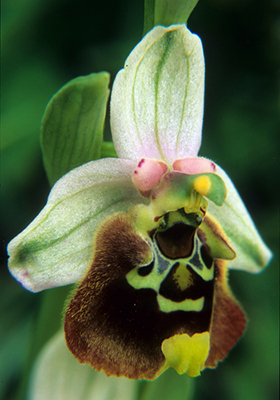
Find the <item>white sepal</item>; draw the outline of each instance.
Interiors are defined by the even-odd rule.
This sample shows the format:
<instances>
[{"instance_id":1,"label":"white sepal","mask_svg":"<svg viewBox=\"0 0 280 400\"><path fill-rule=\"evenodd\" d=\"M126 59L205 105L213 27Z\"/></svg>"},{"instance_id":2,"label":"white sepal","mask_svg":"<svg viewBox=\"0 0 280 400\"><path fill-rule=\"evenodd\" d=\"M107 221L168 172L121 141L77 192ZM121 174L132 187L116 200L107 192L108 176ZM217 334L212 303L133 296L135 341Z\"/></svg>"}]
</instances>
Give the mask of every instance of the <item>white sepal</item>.
<instances>
[{"instance_id":1,"label":"white sepal","mask_svg":"<svg viewBox=\"0 0 280 400\"><path fill-rule=\"evenodd\" d=\"M125 211L136 203L143 202L143 198L134 187L131 178L132 173L136 166L134 162L128 160L112 159L104 159L90 162L73 170L62 177L54 186L49 196L47 204L31 224L8 244L9 265L10 273L27 289L36 293L44 289L70 284L79 281L84 275L92 263L94 250L94 240L97 229L104 220L116 212Z\"/></svg>"},{"instance_id":2,"label":"white sepal","mask_svg":"<svg viewBox=\"0 0 280 400\"><path fill-rule=\"evenodd\" d=\"M170 165L177 159L196 156L200 147L203 112L204 84L204 59L202 45L199 37L191 33L184 24L179 24L168 27L158 26L151 30L133 50L125 62L125 67L118 74L113 85L111 105L111 125L114 144L119 157L138 161L142 158L154 158L164 161Z\"/></svg>"},{"instance_id":3,"label":"white sepal","mask_svg":"<svg viewBox=\"0 0 280 400\"><path fill-rule=\"evenodd\" d=\"M273 255L262 239L237 190L229 177L222 168L216 165L217 169L216 173L222 178L227 188L227 197L224 203L220 208L210 201L208 213L218 221L229 240L229 243L235 251L237 256L234 260L228 262L228 268L233 269L244 270L253 273L257 273L267 266Z\"/></svg>"}]
</instances>

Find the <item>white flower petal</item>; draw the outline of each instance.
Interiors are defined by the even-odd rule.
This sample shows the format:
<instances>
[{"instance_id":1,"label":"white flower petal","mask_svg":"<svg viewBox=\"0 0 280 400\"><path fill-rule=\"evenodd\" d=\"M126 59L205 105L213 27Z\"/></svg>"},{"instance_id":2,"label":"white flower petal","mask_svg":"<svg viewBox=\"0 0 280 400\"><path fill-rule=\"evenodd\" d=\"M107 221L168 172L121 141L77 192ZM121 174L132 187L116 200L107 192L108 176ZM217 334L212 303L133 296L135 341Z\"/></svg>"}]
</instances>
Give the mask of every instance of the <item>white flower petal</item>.
<instances>
[{"instance_id":1,"label":"white flower petal","mask_svg":"<svg viewBox=\"0 0 280 400\"><path fill-rule=\"evenodd\" d=\"M33 400L132 400L136 397L137 389L137 382L126 378L106 377L104 373L95 371L88 365L81 365L69 351L66 345L63 332L59 331L44 347L38 357L34 365L29 388L28 399Z\"/></svg>"},{"instance_id":2,"label":"white flower petal","mask_svg":"<svg viewBox=\"0 0 280 400\"><path fill-rule=\"evenodd\" d=\"M31 224L8 244L9 262L9 268L13 276L27 289L34 292L53 287L74 283L81 279L92 263L94 249L93 245L96 231L104 219L113 213L126 210L136 203L143 202L143 198L134 187L131 176L137 164L128 160L112 159L104 159L85 164L64 175L53 187L45 207Z\"/></svg>"},{"instance_id":3,"label":"white flower petal","mask_svg":"<svg viewBox=\"0 0 280 400\"><path fill-rule=\"evenodd\" d=\"M142 157L160 159L170 164L176 159L196 156L200 147L203 112L204 82L204 59L202 45L199 37L191 33L184 24L167 27L158 26L151 30L134 49L125 62L125 68L118 73L113 86L111 105L111 124L114 143L119 157L139 161Z\"/></svg>"},{"instance_id":4,"label":"white flower petal","mask_svg":"<svg viewBox=\"0 0 280 400\"><path fill-rule=\"evenodd\" d=\"M272 254L260 236L244 204L231 180L222 168L217 165L217 169L216 173L222 178L227 188L227 197L224 203L221 207L216 206L214 203L210 202L208 212L212 216L219 222L229 240L229 243L235 251L237 256L234 260L228 262L228 267L232 269L244 270L253 273L259 272L266 266L267 266L272 257Z\"/></svg>"}]
</instances>

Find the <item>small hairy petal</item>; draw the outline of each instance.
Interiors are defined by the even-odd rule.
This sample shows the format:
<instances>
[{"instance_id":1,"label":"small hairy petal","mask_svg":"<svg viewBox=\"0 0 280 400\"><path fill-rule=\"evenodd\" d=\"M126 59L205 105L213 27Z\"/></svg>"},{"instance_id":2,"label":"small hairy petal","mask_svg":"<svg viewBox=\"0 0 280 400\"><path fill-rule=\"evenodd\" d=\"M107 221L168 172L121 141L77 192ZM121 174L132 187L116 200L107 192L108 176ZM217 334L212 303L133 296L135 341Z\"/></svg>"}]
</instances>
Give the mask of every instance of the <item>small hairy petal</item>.
<instances>
[{"instance_id":1,"label":"small hairy petal","mask_svg":"<svg viewBox=\"0 0 280 400\"><path fill-rule=\"evenodd\" d=\"M173 169L187 174L211 173L215 173L216 169L216 167L214 163L210 160L202 157L187 157L189 158L175 160L173 164Z\"/></svg>"},{"instance_id":2,"label":"small hairy petal","mask_svg":"<svg viewBox=\"0 0 280 400\"><path fill-rule=\"evenodd\" d=\"M136 187L141 191L149 191L155 188L159 183L162 177L167 171L168 168L166 164L160 161L151 159L141 159L137 167L134 171L133 176L133 181Z\"/></svg>"}]
</instances>

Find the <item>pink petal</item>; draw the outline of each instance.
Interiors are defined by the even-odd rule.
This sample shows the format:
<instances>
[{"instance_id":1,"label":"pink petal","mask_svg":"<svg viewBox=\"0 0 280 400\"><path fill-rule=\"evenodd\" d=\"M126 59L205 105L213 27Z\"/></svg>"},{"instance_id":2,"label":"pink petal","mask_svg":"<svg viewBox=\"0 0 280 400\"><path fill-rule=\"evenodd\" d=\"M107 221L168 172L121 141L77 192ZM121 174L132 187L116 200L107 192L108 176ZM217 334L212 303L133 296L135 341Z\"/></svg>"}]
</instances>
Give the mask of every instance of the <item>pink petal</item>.
<instances>
[{"instance_id":1,"label":"pink petal","mask_svg":"<svg viewBox=\"0 0 280 400\"><path fill-rule=\"evenodd\" d=\"M158 160L148 159L142 158L137 167L134 171L132 179L134 184L140 192L146 192L151 190L155 188L159 183L162 177L167 171L168 167L164 162Z\"/></svg>"},{"instance_id":2,"label":"pink petal","mask_svg":"<svg viewBox=\"0 0 280 400\"><path fill-rule=\"evenodd\" d=\"M205 158L200 157L196 157L192 158L188 157L189 158L175 160L173 164L173 169L190 175L202 173L215 173L216 169L216 167L214 163L210 160Z\"/></svg>"}]
</instances>

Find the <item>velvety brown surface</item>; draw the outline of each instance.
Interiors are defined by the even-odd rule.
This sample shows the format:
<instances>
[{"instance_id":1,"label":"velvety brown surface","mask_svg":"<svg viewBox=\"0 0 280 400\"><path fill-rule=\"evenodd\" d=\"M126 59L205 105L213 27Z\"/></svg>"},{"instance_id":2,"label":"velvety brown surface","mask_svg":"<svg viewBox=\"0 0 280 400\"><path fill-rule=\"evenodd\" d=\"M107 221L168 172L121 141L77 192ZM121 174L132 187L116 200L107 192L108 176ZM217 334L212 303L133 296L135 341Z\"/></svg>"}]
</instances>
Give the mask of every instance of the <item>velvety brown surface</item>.
<instances>
[{"instance_id":1,"label":"velvety brown surface","mask_svg":"<svg viewBox=\"0 0 280 400\"><path fill-rule=\"evenodd\" d=\"M204 283L201 294L207 296L204 309L200 312L191 312L175 311L167 313L160 311L157 300L157 293L151 289L135 289L128 284L125 275L136 266L143 264L145 260L149 259L149 247L145 241L133 231L129 221L122 216L117 216L105 224L98 234L94 261L86 277L78 289L70 303L65 317L65 331L67 343L70 349L80 362L88 363L98 370L103 369L107 375L126 376L130 378L144 379L153 379L164 363L164 357L161 351L162 341L176 334L187 333L191 336L192 334L209 330L212 309L213 281ZM195 287L190 286L192 290L201 283L199 277L193 280ZM174 298L175 287L168 293ZM172 279L172 271L166 281L168 289L168 280ZM162 291L169 291L162 286Z\"/></svg>"},{"instance_id":2,"label":"velvety brown surface","mask_svg":"<svg viewBox=\"0 0 280 400\"><path fill-rule=\"evenodd\" d=\"M210 352L205 364L206 367L213 368L217 365L218 362L223 360L242 335L245 329L246 323L246 317L242 309L233 296L227 284L226 270L225 266L226 262L219 260L215 262L217 269L217 273L214 292L214 306L212 320L212 326L210 334Z\"/></svg>"}]
</instances>

